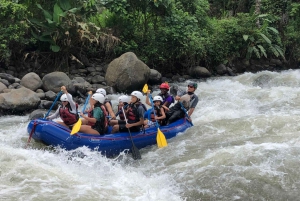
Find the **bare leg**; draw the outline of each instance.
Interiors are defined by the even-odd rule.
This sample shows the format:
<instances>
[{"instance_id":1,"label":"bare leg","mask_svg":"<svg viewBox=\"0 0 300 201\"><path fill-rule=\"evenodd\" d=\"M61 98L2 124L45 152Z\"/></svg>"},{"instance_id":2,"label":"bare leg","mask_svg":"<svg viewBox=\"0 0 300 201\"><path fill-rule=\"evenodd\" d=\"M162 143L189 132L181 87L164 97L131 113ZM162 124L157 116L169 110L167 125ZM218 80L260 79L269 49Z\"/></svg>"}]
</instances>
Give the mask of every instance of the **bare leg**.
<instances>
[{"instance_id":1,"label":"bare leg","mask_svg":"<svg viewBox=\"0 0 300 201\"><path fill-rule=\"evenodd\" d=\"M87 125L88 123L89 122L85 119L81 119L82 121L82 125Z\"/></svg>"},{"instance_id":2,"label":"bare leg","mask_svg":"<svg viewBox=\"0 0 300 201\"><path fill-rule=\"evenodd\" d=\"M114 125L118 124L118 120L110 120L109 124L110 126L114 126Z\"/></svg>"},{"instance_id":3,"label":"bare leg","mask_svg":"<svg viewBox=\"0 0 300 201\"><path fill-rule=\"evenodd\" d=\"M112 134L115 133L119 132L119 125L114 125L111 132Z\"/></svg>"},{"instance_id":4,"label":"bare leg","mask_svg":"<svg viewBox=\"0 0 300 201\"><path fill-rule=\"evenodd\" d=\"M81 126L79 131L83 133L92 134L99 134L97 135L101 134L96 130L92 128L90 128L92 127L87 125L83 125Z\"/></svg>"},{"instance_id":5,"label":"bare leg","mask_svg":"<svg viewBox=\"0 0 300 201\"><path fill-rule=\"evenodd\" d=\"M57 121L57 122L57 123L68 128L70 127L68 126L63 122L59 121Z\"/></svg>"}]
</instances>

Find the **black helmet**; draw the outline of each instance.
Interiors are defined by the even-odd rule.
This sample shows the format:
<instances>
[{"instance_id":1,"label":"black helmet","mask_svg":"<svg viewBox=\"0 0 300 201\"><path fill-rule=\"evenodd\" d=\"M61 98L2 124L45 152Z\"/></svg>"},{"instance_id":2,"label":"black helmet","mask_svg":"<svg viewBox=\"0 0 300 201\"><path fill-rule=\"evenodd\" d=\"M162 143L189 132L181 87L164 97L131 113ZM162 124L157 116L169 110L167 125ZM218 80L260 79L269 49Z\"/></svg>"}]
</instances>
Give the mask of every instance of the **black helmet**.
<instances>
[{"instance_id":1,"label":"black helmet","mask_svg":"<svg viewBox=\"0 0 300 201\"><path fill-rule=\"evenodd\" d=\"M198 85L197 84L196 82L190 82L189 81L188 86L192 86L196 89Z\"/></svg>"}]
</instances>

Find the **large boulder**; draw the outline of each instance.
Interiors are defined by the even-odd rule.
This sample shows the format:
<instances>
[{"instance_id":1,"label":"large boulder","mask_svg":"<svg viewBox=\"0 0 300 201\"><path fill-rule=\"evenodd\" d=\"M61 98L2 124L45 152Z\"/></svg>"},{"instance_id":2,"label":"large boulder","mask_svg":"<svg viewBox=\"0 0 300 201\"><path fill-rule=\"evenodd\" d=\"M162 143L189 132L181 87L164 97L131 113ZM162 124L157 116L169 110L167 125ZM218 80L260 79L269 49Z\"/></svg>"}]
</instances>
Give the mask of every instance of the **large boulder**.
<instances>
[{"instance_id":1,"label":"large boulder","mask_svg":"<svg viewBox=\"0 0 300 201\"><path fill-rule=\"evenodd\" d=\"M109 65L106 72L105 79L107 83L107 85L114 87L118 92L130 92L134 90L140 90L143 88L144 84L148 81L150 74L150 69L147 65L137 58L135 54L131 52L128 52L113 60Z\"/></svg>"},{"instance_id":2,"label":"large boulder","mask_svg":"<svg viewBox=\"0 0 300 201\"><path fill-rule=\"evenodd\" d=\"M71 81L69 77L63 72L54 72L47 74L42 78L43 86L44 90L47 91L52 91L57 93L58 92L61 90L61 86L66 86L68 90L68 87L72 88L71 87Z\"/></svg>"},{"instance_id":3,"label":"large boulder","mask_svg":"<svg viewBox=\"0 0 300 201\"><path fill-rule=\"evenodd\" d=\"M157 70L153 69L150 69L150 75L148 83L151 84L160 84L162 79L162 77L161 72L160 74Z\"/></svg>"},{"instance_id":4,"label":"large boulder","mask_svg":"<svg viewBox=\"0 0 300 201\"><path fill-rule=\"evenodd\" d=\"M42 87L43 83L39 76L39 75L35 74L37 73L32 72L27 74L21 79L21 83L20 84L25 87L32 90L32 91L36 91L38 89Z\"/></svg>"},{"instance_id":5,"label":"large boulder","mask_svg":"<svg viewBox=\"0 0 300 201\"><path fill-rule=\"evenodd\" d=\"M190 77L191 76L194 78L203 78L210 77L211 75L211 73L204 67L198 66L194 66L196 67L192 67L189 72L190 73Z\"/></svg>"},{"instance_id":6,"label":"large boulder","mask_svg":"<svg viewBox=\"0 0 300 201\"><path fill-rule=\"evenodd\" d=\"M36 108L39 104L40 103L40 99L36 93L31 90L24 87L17 89L10 90L12 91L8 93L4 93L0 94L0 110L2 110L6 112L7 113L11 113L11 114L19 112L22 112Z\"/></svg>"}]
</instances>

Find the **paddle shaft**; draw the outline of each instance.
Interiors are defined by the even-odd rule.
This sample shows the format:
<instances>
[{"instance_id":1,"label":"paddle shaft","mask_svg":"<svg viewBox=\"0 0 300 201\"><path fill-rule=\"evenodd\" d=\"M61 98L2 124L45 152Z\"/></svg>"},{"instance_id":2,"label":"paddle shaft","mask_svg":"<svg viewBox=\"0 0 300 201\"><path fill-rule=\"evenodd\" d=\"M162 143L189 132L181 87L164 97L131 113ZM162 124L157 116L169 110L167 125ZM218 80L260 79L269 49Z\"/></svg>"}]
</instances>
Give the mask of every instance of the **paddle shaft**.
<instances>
[{"instance_id":1,"label":"paddle shaft","mask_svg":"<svg viewBox=\"0 0 300 201\"><path fill-rule=\"evenodd\" d=\"M188 119L190 119L189 115L188 115L186 110L183 106L183 105L179 100L180 106L181 104L181 109L185 112L185 116L186 115ZM190 121L189 121L192 126L193 126L193 123Z\"/></svg>"},{"instance_id":2,"label":"paddle shaft","mask_svg":"<svg viewBox=\"0 0 300 201\"><path fill-rule=\"evenodd\" d=\"M131 133L129 127L128 130L132 144L132 155L134 160L141 159L141 155L139 151L135 145L133 141ZM127 124L127 120L126 115L124 111L124 109L122 106L122 112L123 112L126 124Z\"/></svg>"},{"instance_id":3,"label":"paddle shaft","mask_svg":"<svg viewBox=\"0 0 300 201\"><path fill-rule=\"evenodd\" d=\"M47 113L44 118L44 119L48 116L52 109L55 104L60 96L62 92L61 90L57 95L56 99L55 99Z\"/></svg>"},{"instance_id":4,"label":"paddle shaft","mask_svg":"<svg viewBox=\"0 0 300 201\"><path fill-rule=\"evenodd\" d=\"M83 114L85 110L90 98L90 93L86 99L84 106L82 110L82 112Z\"/></svg>"},{"instance_id":5,"label":"paddle shaft","mask_svg":"<svg viewBox=\"0 0 300 201\"><path fill-rule=\"evenodd\" d=\"M122 113L122 109L120 110L116 113L116 118L120 113L121 111ZM127 108L129 104L126 105L121 108L127 109L125 108Z\"/></svg>"}]
</instances>

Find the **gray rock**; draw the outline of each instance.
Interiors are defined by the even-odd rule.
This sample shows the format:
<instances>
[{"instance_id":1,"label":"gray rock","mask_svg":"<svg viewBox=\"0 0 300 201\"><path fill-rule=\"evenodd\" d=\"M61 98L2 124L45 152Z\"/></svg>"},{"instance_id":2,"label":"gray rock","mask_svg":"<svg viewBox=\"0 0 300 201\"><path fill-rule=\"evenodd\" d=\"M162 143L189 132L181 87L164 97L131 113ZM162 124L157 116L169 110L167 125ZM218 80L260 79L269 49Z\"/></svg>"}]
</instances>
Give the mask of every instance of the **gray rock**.
<instances>
[{"instance_id":1,"label":"gray rock","mask_svg":"<svg viewBox=\"0 0 300 201\"><path fill-rule=\"evenodd\" d=\"M55 93L52 91L47 91L45 94L45 98L48 100L53 100L51 101L55 100L56 96L57 96L56 93Z\"/></svg>"},{"instance_id":2,"label":"gray rock","mask_svg":"<svg viewBox=\"0 0 300 201\"><path fill-rule=\"evenodd\" d=\"M135 54L131 52L127 52L119 57L119 58L114 59L109 65L106 73L105 78L107 85L114 87L118 92L130 92L134 90L141 90L150 77L150 69L147 65L137 58Z\"/></svg>"},{"instance_id":3,"label":"gray rock","mask_svg":"<svg viewBox=\"0 0 300 201\"><path fill-rule=\"evenodd\" d=\"M61 90L61 86L66 86L68 89L68 85L71 84L71 80L70 79L65 73L61 72L51 72L53 73L46 74L43 78L42 80L43 84L43 89L46 91L50 91L50 90L56 93L60 91Z\"/></svg>"},{"instance_id":4,"label":"gray rock","mask_svg":"<svg viewBox=\"0 0 300 201\"><path fill-rule=\"evenodd\" d=\"M21 83L20 84L27 88L32 90L33 91L37 90L37 89L42 87L43 83L39 76L36 73L32 72L27 74L21 79Z\"/></svg>"},{"instance_id":5,"label":"gray rock","mask_svg":"<svg viewBox=\"0 0 300 201\"><path fill-rule=\"evenodd\" d=\"M32 109L36 108L39 104L40 103L40 99L37 95L36 93L31 90L24 87L21 88L12 90L8 93L4 93L0 94L0 109L5 110L5 111L10 113L26 111Z\"/></svg>"}]
</instances>

